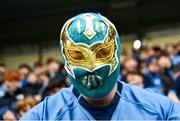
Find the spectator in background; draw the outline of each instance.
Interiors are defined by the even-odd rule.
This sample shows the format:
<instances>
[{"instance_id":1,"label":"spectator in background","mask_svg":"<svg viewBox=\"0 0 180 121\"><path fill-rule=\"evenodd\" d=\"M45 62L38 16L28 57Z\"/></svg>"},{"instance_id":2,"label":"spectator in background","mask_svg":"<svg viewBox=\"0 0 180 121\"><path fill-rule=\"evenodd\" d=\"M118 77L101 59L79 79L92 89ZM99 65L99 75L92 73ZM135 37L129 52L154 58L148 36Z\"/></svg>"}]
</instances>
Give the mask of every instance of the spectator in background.
<instances>
[{"instance_id":1,"label":"spectator in background","mask_svg":"<svg viewBox=\"0 0 180 121\"><path fill-rule=\"evenodd\" d=\"M125 64L121 65L121 72L118 78L120 80L126 82L126 77L125 77L128 72L130 72L137 71L138 63L135 59L131 57L127 57L124 61L124 63Z\"/></svg>"},{"instance_id":2,"label":"spectator in background","mask_svg":"<svg viewBox=\"0 0 180 121\"><path fill-rule=\"evenodd\" d=\"M174 83L173 79L174 73L172 70L172 65L170 59L167 54L163 53L165 54L163 54L160 56L159 57L157 60L159 67L160 65L160 71L161 69L160 73L160 77L161 76L164 83L164 91L163 91L165 94L166 96L168 93L170 88L171 89L173 87Z\"/></svg>"},{"instance_id":3,"label":"spectator in background","mask_svg":"<svg viewBox=\"0 0 180 121\"><path fill-rule=\"evenodd\" d=\"M138 66L138 62L133 58L129 56L130 57L126 57L126 59L125 59L123 64L121 66L121 72L118 78L120 80L126 82L126 74L129 72L137 71Z\"/></svg>"},{"instance_id":4,"label":"spectator in background","mask_svg":"<svg viewBox=\"0 0 180 121\"><path fill-rule=\"evenodd\" d=\"M128 54L126 50L127 49L122 49L121 53L120 54L120 61L121 65L123 65L125 61L126 57L127 59Z\"/></svg>"},{"instance_id":5,"label":"spectator in background","mask_svg":"<svg viewBox=\"0 0 180 121\"><path fill-rule=\"evenodd\" d=\"M154 58L154 59L158 58L161 54L162 53L162 49L158 46L154 46L150 49L152 49L152 51L154 51L152 56L152 53L150 53L150 56Z\"/></svg>"},{"instance_id":6,"label":"spectator in background","mask_svg":"<svg viewBox=\"0 0 180 121\"><path fill-rule=\"evenodd\" d=\"M172 45L174 44L167 44L166 47L166 51L168 54L171 60L172 64L173 71L175 72L173 79L176 80L180 75L180 53L179 55L180 52L180 48L179 50L180 46L179 48L180 45L179 44L175 45L176 44Z\"/></svg>"},{"instance_id":7,"label":"spectator in background","mask_svg":"<svg viewBox=\"0 0 180 121\"><path fill-rule=\"evenodd\" d=\"M144 87L143 80L144 82L143 75L139 72L133 71L135 72L128 72L126 75L126 79L127 83L138 86L143 88Z\"/></svg>"},{"instance_id":8,"label":"spectator in background","mask_svg":"<svg viewBox=\"0 0 180 121\"><path fill-rule=\"evenodd\" d=\"M163 86L162 77L160 75L160 67L158 63L156 62L158 61L152 61L152 62L148 64L148 71L144 73L144 79L145 77L144 82L144 87L146 88L150 88L154 91L158 93L163 94Z\"/></svg>"},{"instance_id":9,"label":"spectator in background","mask_svg":"<svg viewBox=\"0 0 180 121\"><path fill-rule=\"evenodd\" d=\"M24 84L21 89L23 94L25 95L23 96L30 96L34 97L37 101L39 101L43 98L41 97L43 96L39 95L39 92L43 84L42 83L39 79L35 73L31 72L27 77L26 83L25 81Z\"/></svg>"},{"instance_id":10,"label":"spectator in background","mask_svg":"<svg viewBox=\"0 0 180 121\"><path fill-rule=\"evenodd\" d=\"M136 71L138 67L138 62L134 59L135 58L129 57L125 59L124 67L127 72Z\"/></svg>"},{"instance_id":11,"label":"spectator in background","mask_svg":"<svg viewBox=\"0 0 180 121\"><path fill-rule=\"evenodd\" d=\"M180 45L174 45L175 49L174 47L175 51L175 52L174 56L170 56L173 66L173 70L175 73L174 78L173 76L174 80L177 80L179 78L180 74L180 50L179 49L180 47L177 46L180 46Z\"/></svg>"},{"instance_id":12,"label":"spectator in background","mask_svg":"<svg viewBox=\"0 0 180 121\"><path fill-rule=\"evenodd\" d=\"M152 57L152 60L156 58L156 53L154 49L153 48L149 48L148 50L148 54L150 57L151 59Z\"/></svg>"},{"instance_id":13,"label":"spectator in background","mask_svg":"<svg viewBox=\"0 0 180 121\"><path fill-rule=\"evenodd\" d=\"M18 88L18 83L20 80L20 75L19 73L15 71L10 71L12 72L6 72L4 73L3 82L0 88L0 117L1 121L3 119L15 119L15 115L14 115L16 107L16 104L17 100L22 99L22 95L20 90Z\"/></svg>"},{"instance_id":14,"label":"spectator in background","mask_svg":"<svg viewBox=\"0 0 180 121\"><path fill-rule=\"evenodd\" d=\"M171 44L167 44L166 46L166 50L169 55L170 58L174 67L175 67L180 65L180 55L178 55L178 46ZM177 71L179 69L178 67Z\"/></svg>"},{"instance_id":15,"label":"spectator in background","mask_svg":"<svg viewBox=\"0 0 180 121\"><path fill-rule=\"evenodd\" d=\"M21 64L18 68L18 70L20 74L21 80L26 80L26 79L28 75L32 70L30 66L29 65L24 63L25 64Z\"/></svg>"},{"instance_id":16,"label":"spectator in background","mask_svg":"<svg viewBox=\"0 0 180 121\"><path fill-rule=\"evenodd\" d=\"M3 79L3 75L7 70L7 68L5 64L4 63L0 63L0 86L1 86Z\"/></svg>"},{"instance_id":17,"label":"spectator in background","mask_svg":"<svg viewBox=\"0 0 180 121\"><path fill-rule=\"evenodd\" d=\"M120 69L121 69L120 73L118 77L118 80L126 82L125 81L125 79L126 71L124 67L124 64L128 55L127 51L125 50L127 49L123 49L120 54L120 62L121 66Z\"/></svg>"},{"instance_id":18,"label":"spectator in background","mask_svg":"<svg viewBox=\"0 0 180 121\"><path fill-rule=\"evenodd\" d=\"M47 61L47 65L49 70L49 74L48 74L50 79L52 80L52 79L56 78L58 71L59 73L60 66L60 62L56 60L52 59L50 59Z\"/></svg>"},{"instance_id":19,"label":"spectator in background","mask_svg":"<svg viewBox=\"0 0 180 121\"><path fill-rule=\"evenodd\" d=\"M33 69L33 72L35 72L39 70L43 67L43 64L40 62L38 61L34 63L33 67L32 71Z\"/></svg>"},{"instance_id":20,"label":"spectator in background","mask_svg":"<svg viewBox=\"0 0 180 121\"><path fill-rule=\"evenodd\" d=\"M142 63L147 65L147 64L151 62L152 59L150 55L149 54L149 49L145 47L143 48L141 48L139 54L139 60L137 61L140 61Z\"/></svg>"},{"instance_id":21,"label":"spectator in background","mask_svg":"<svg viewBox=\"0 0 180 121\"><path fill-rule=\"evenodd\" d=\"M173 79L175 84L173 88L169 91L168 96L170 98L177 102L180 102L180 45L179 43L175 44L167 43L169 44L167 44L165 49L168 54L169 54L169 58L171 59L172 65L172 71L175 72L171 75L173 75L172 78Z\"/></svg>"},{"instance_id":22,"label":"spectator in background","mask_svg":"<svg viewBox=\"0 0 180 121\"><path fill-rule=\"evenodd\" d=\"M44 95L50 95L55 93L59 91L62 87L67 86L66 79L66 73L63 67L65 66L58 61L53 59L49 59L47 62L48 72L48 74L47 74L49 78L50 82L49 84L48 82L48 86L46 90L46 94Z\"/></svg>"},{"instance_id":23,"label":"spectator in background","mask_svg":"<svg viewBox=\"0 0 180 121\"><path fill-rule=\"evenodd\" d=\"M134 50L135 53L133 53L133 58L137 61L142 64L145 64L146 65L154 59L154 57L155 53L153 49L150 49L146 47L143 47L138 50Z\"/></svg>"},{"instance_id":24,"label":"spectator in background","mask_svg":"<svg viewBox=\"0 0 180 121\"><path fill-rule=\"evenodd\" d=\"M58 61L52 58L49 58L47 61L46 65L43 67L39 69L35 72L38 76L39 78L43 83L43 85L41 89L40 90L40 94L44 95L42 96L44 97L48 95L51 95L55 93L61 89L62 87L67 86L68 86L66 75L66 73L64 69L64 65Z\"/></svg>"},{"instance_id":25,"label":"spectator in background","mask_svg":"<svg viewBox=\"0 0 180 121\"><path fill-rule=\"evenodd\" d=\"M32 108L37 104L37 101L32 97L29 96L23 99L24 100L19 100L17 103L16 107L17 117L18 119Z\"/></svg>"}]
</instances>

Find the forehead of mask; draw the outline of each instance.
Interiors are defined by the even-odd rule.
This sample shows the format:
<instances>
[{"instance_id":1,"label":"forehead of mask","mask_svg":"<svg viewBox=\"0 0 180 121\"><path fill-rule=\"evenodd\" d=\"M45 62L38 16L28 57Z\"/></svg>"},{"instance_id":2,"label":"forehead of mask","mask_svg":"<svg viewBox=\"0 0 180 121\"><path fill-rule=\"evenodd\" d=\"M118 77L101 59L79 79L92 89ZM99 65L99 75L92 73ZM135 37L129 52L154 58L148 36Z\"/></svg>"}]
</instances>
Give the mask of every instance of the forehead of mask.
<instances>
[{"instance_id":1,"label":"forehead of mask","mask_svg":"<svg viewBox=\"0 0 180 121\"><path fill-rule=\"evenodd\" d=\"M104 39L107 34L107 26L100 16L100 15L92 13L90 14L81 14L75 17L74 18L67 29L69 36L74 43L83 43L87 45L91 45L93 43ZM88 38L85 33L86 33L87 30L85 29L90 29L90 32L92 32L94 36L91 37L93 38Z\"/></svg>"}]
</instances>

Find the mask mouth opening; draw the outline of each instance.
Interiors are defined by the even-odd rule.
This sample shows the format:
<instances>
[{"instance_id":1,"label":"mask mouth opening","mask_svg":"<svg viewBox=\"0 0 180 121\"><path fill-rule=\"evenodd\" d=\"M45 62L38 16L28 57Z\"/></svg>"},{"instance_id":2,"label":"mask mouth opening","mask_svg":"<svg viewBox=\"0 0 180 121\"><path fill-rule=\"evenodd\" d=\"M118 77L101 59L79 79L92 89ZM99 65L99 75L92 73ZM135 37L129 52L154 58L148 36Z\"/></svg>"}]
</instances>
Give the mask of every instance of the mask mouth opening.
<instances>
[{"instance_id":1,"label":"mask mouth opening","mask_svg":"<svg viewBox=\"0 0 180 121\"><path fill-rule=\"evenodd\" d=\"M91 89L95 89L101 86L102 86L103 82L103 78L101 76L97 75L86 75L81 79L80 80L81 84L87 89L90 90Z\"/></svg>"}]
</instances>

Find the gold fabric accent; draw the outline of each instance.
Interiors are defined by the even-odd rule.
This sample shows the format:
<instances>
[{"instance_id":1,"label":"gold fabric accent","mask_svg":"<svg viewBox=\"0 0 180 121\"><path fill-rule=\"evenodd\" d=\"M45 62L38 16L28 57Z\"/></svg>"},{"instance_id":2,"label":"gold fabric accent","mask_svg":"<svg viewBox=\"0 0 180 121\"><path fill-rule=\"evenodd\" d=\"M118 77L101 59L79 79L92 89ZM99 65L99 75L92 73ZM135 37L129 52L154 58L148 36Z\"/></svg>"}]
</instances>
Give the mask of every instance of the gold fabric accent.
<instances>
[{"instance_id":1,"label":"gold fabric accent","mask_svg":"<svg viewBox=\"0 0 180 121\"><path fill-rule=\"evenodd\" d=\"M104 43L98 43L92 46L93 47L88 47L80 44L76 45L68 39L64 39L63 41L64 47L64 53L67 59L68 63L68 65L71 65L80 67L85 68L91 71L92 71L97 67L105 64L114 63L112 66L116 64L115 53L115 52L117 48L115 42L115 31L114 33L112 29L113 28L109 29L109 35L111 35L112 36L108 36L105 40ZM98 53L104 50L102 49L107 49L111 52L106 53L109 55L102 55L102 57L97 57L97 53ZM66 35L67 37L64 38L68 38L68 36ZM108 49L110 48L110 50ZM104 53L103 51L102 53Z\"/></svg>"},{"instance_id":2,"label":"gold fabric accent","mask_svg":"<svg viewBox=\"0 0 180 121\"><path fill-rule=\"evenodd\" d=\"M64 26L61 33L61 40L60 40L63 45L63 53L66 60L67 60L66 69L68 69L71 74L74 75L73 72L73 68L76 67L82 68L91 71L93 71L98 68L107 64L109 64L111 67L111 72L117 67L118 61L116 55L117 49L118 49L116 41L116 32L115 28L109 21L104 18L102 18L104 22L102 25L102 29L104 29L105 23L108 27L107 31L108 30L106 38L103 40L103 44L102 41L102 39L99 43L97 40L97 43L92 45L92 46L80 43L73 43L73 42L69 36L67 29L69 26L71 22L71 20L68 21ZM86 32L88 33L87 31L92 30L88 28L87 29ZM89 25L85 25L87 26L89 27Z\"/></svg>"}]
</instances>

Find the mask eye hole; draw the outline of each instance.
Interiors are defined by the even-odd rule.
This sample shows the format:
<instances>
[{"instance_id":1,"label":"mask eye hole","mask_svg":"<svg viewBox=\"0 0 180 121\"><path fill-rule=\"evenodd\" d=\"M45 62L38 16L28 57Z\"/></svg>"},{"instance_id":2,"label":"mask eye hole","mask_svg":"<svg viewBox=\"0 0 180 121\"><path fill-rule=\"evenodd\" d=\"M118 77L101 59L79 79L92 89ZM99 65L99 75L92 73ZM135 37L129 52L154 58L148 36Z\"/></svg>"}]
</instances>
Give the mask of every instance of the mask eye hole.
<instances>
[{"instance_id":1,"label":"mask eye hole","mask_svg":"<svg viewBox=\"0 0 180 121\"><path fill-rule=\"evenodd\" d=\"M96 59L104 58L108 56L110 54L111 50L111 46L110 46L103 48L99 50L96 54Z\"/></svg>"},{"instance_id":2,"label":"mask eye hole","mask_svg":"<svg viewBox=\"0 0 180 121\"><path fill-rule=\"evenodd\" d=\"M73 58L75 60L85 60L85 58L82 52L75 50L68 50L68 52L71 58Z\"/></svg>"}]
</instances>

